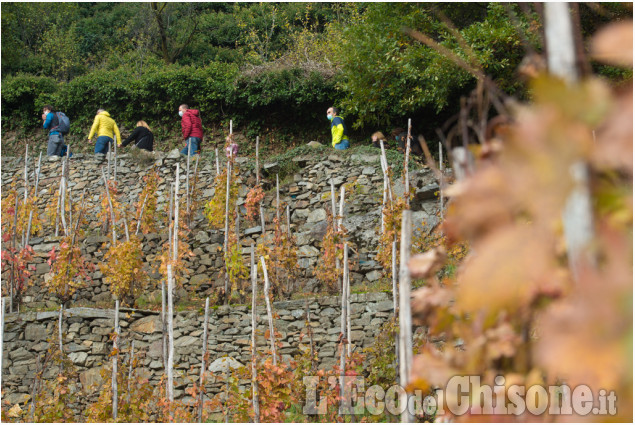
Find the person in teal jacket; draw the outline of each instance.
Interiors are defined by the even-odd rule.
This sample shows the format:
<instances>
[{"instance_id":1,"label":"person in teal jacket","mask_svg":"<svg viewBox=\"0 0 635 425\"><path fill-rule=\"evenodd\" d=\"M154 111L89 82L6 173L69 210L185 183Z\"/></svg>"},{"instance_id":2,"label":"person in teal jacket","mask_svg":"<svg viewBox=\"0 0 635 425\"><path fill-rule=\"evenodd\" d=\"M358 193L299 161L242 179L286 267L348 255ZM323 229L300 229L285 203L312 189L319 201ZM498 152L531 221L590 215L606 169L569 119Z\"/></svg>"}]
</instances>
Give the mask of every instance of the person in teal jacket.
<instances>
[{"instance_id":1,"label":"person in teal jacket","mask_svg":"<svg viewBox=\"0 0 635 425\"><path fill-rule=\"evenodd\" d=\"M331 122L332 146L336 149L340 150L344 150L350 147L350 143L348 137L348 132L343 117L339 117L339 109L333 106L327 109L327 117Z\"/></svg>"}]
</instances>

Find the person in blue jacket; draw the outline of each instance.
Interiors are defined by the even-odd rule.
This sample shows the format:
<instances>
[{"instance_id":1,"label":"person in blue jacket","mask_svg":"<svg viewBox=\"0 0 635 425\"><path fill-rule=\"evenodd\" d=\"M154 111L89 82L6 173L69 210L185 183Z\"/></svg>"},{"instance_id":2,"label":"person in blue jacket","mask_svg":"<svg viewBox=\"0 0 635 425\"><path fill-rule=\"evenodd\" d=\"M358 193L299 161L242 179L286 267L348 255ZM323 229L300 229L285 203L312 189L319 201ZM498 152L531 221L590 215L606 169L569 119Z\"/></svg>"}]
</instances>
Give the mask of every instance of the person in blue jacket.
<instances>
[{"instance_id":1,"label":"person in blue jacket","mask_svg":"<svg viewBox=\"0 0 635 425\"><path fill-rule=\"evenodd\" d=\"M53 108L50 104L43 107L42 118L44 122L42 127L49 130L48 137L47 155L50 157L53 156L62 156L62 149L64 145L63 134L55 129L59 126L59 120Z\"/></svg>"},{"instance_id":2,"label":"person in blue jacket","mask_svg":"<svg viewBox=\"0 0 635 425\"><path fill-rule=\"evenodd\" d=\"M327 109L327 117L331 122L332 146L336 149L340 150L344 150L350 147L350 143L348 137L348 132L343 117L339 117L339 109L332 106Z\"/></svg>"}]
</instances>

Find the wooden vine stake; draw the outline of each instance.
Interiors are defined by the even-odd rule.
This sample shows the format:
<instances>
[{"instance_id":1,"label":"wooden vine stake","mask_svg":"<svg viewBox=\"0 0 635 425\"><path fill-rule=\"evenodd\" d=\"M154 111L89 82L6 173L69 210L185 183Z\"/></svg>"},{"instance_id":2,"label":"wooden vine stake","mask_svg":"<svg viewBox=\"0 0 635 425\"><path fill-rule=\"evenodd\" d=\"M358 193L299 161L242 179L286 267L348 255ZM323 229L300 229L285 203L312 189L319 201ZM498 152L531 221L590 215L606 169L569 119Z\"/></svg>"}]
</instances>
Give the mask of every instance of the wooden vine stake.
<instances>
[{"instance_id":1,"label":"wooden vine stake","mask_svg":"<svg viewBox=\"0 0 635 425\"><path fill-rule=\"evenodd\" d=\"M166 339L167 335L166 311L166 286L164 281L162 279L161 284L162 310L161 312L162 328L162 358L163 362L164 370L167 370L167 343Z\"/></svg>"},{"instance_id":2,"label":"wooden vine stake","mask_svg":"<svg viewBox=\"0 0 635 425\"><path fill-rule=\"evenodd\" d=\"M226 186L226 194L225 217L224 242L224 252L227 253L229 246L228 247L229 239L229 206L230 190L231 168L231 162L229 159L226 164L227 175ZM227 262L226 260L225 263L224 291L224 299L226 306L229 302L229 272Z\"/></svg>"},{"instance_id":3,"label":"wooden vine stake","mask_svg":"<svg viewBox=\"0 0 635 425\"><path fill-rule=\"evenodd\" d=\"M255 165L256 171L256 183L257 185L260 184L259 164L259 136L257 136L256 139L256 161Z\"/></svg>"},{"instance_id":4,"label":"wooden vine stake","mask_svg":"<svg viewBox=\"0 0 635 425\"><path fill-rule=\"evenodd\" d=\"M62 355L63 353L63 335L62 331L63 313L63 305L60 305L58 320L58 338L59 350Z\"/></svg>"},{"instance_id":5,"label":"wooden vine stake","mask_svg":"<svg viewBox=\"0 0 635 425\"><path fill-rule=\"evenodd\" d=\"M257 324L256 313L257 285L257 268L255 262L255 247L253 242L251 248L250 260L251 268L252 298L251 325L252 329L251 336L251 367L252 389L252 401L254 413L254 423L260 423L259 396L257 374L257 353L256 330L256 322Z\"/></svg>"},{"instance_id":6,"label":"wooden vine stake","mask_svg":"<svg viewBox=\"0 0 635 425\"><path fill-rule=\"evenodd\" d=\"M383 140L380 140L381 154L380 161L385 182L385 186L387 189L388 199L392 205L393 198L391 185L390 182L390 178L388 174L388 164L386 156L384 147Z\"/></svg>"},{"instance_id":7,"label":"wooden vine stake","mask_svg":"<svg viewBox=\"0 0 635 425\"><path fill-rule=\"evenodd\" d=\"M198 182L198 167L200 156L201 155L197 155L195 164L193 182L188 192L188 227L191 228L192 219L194 214L192 214L191 209L192 208L191 204L191 200L193 196L196 186Z\"/></svg>"},{"instance_id":8,"label":"wooden vine stake","mask_svg":"<svg viewBox=\"0 0 635 425\"><path fill-rule=\"evenodd\" d=\"M132 340L131 345L131 349L129 359L128 381L127 384L127 401L129 405L130 403L130 385L132 378L132 369L134 358L134 340Z\"/></svg>"},{"instance_id":9,"label":"wooden vine stake","mask_svg":"<svg viewBox=\"0 0 635 425\"><path fill-rule=\"evenodd\" d=\"M34 198L37 197L37 192L39 183L39 179L41 168L41 162L42 152L40 152L38 163L34 177L35 181L34 188ZM23 246L26 247L29 243L31 227L32 225L33 211L30 211L29 216L28 223L25 236L24 238L24 242Z\"/></svg>"},{"instance_id":10,"label":"wooden vine stake","mask_svg":"<svg viewBox=\"0 0 635 425\"><path fill-rule=\"evenodd\" d=\"M410 188L409 185L409 173L408 166L409 158L411 147L411 119L408 119L408 129L406 145L406 149L404 165L404 179L405 177L404 185L405 187L404 196L406 204L406 209L409 209Z\"/></svg>"},{"instance_id":11,"label":"wooden vine stake","mask_svg":"<svg viewBox=\"0 0 635 425\"><path fill-rule=\"evenodd\" d=\"M116 242L115 218L112 202L109 193L108 182L102 166L102 177L105 185L107 197L109 205L112 227L112 240L113 246Z\"/></svg>"},{"instance_id":12,"label":"wooden vine stake","mask_svg":"<svg viewBox=\"0 0 635 425\"><path fill-rule=\"evenodd\" d=\"M111 143L108 143L107 158L107 175L108 179L110 179L111 173L111 160L110 156L111 150Z\"/></svg>"},{"instance_id":13,"label":"wooden vine stake","mask_svg":"<svg viewBox=\"0 0 635 425\"><path fill-rule=\"evenodd\" d=\"M117 181L117 143L116 136L113 135L113 139L114 157L114 168L113 179L116 183Z\"/></svg>"},{"instance_id":14,"label":"wooden vine stake","mask_svg":"<svg viewBox=\"0 0 635 425\"><path fill-rule=\"evenodd\" d=\"M190 209L190 193L189 191L190 187L189 183L190 167L191 144L188 140L187 166L186 167L186 210L188 215L189 215Z\"/></svg>"},{"instance_id":15,"label":"wooden vine stake","mask_svg":"<svg viewBox=\"0 0 635 425\"><path fill-rule=\"evenodd\" d=\"M219 159L218 148L215 148L215 156L216 172L217 177L220 173L220 168Z\"/></svg>"},{"instance_id":16,"label":"wooden vine stake","mask_svg":"<svg viewBox=\"0 0 635 425\"><path fill-rule=\"evenodd\" d=\"M117 361L118 357L118 348L119 326L119 300L115 300L115 305L114 331L113 346L113 351L114 353L112 361L112 416L114 421L118 420L117 419L118 404L117 373L117 369L118 365Z\"/></svg>"},{"instance_id":17,"label":"wooden vine stake","mask_svg":"<svg viewBox=\"0 0 635 425\"><path fill-rule=\"evenodd\" d=\"M1 297L3 298L0 298L1 312L0 321L0 370L2 370L3 360L3 348L4 332L5 310L5 297Z\"/></svg>"},{"instance_id":18,"label":"wooden vine stake","mask_svg":"<svg viewBox=\"0 0 635 425\"><path fill-rule=\"evenodd\" d=\"M172 264L168 264L167 267L168 280L167 289L168 310L167 315L168 343L167 379L167 387L166 391L170 402L174 402L174 397L173 392L174 388L173 383L173 371L174 355L173 332L173 285Z\"/></svg>"},{"instance_id":19,"label":"wooden vine stake","mask_svg":"<svg viewBox=\"0 0 635 425\"><path fill-rule=\"evenodd\" d=\"M399 312L398 305L398 280L397 257L397 241L395 240L392 244L392 275L393 309L394 319L397 320ZM394 335L395 341L395 360L398 371L399 357L399 333L395 331Z\"/></svg>"},{"instance_id":20,"label":"wooden vine stake","mask_svg":"<svg viewBox=\"0 0 635 425\"><path fill-rule=\"evenodd\" d=\"M276 217L278 221L278 224L280 221L280 209L279 182L278 174L276 174Z\"/></svg>"},{"instance_id":21,"label":"wooden vine stake","mask_svg":"<svg viewBox=\"0 0 635 425\"><path fill-rule=\"evenodd\" d=\"M343 281L341 300L341 317L340 350L340 397L341 403L346 400L345 393L346 384L345 379L346 373L346 355L348 342L347 339L347 322L346 317L348 313L347 308L347 299L346 283L348 276L348 269L347 265L348 261L348 252L347 245L345 242L344 247L344 268L342 281ZM342 409L344 405L340 404L340 409Z\"/></svg>"},{"instance_id":22,"label":"wooden vine stake","mask_svg":"<svg viewBox=\"0 0 635 425\"><path fill-rule=\"evenodd\" d=\"M208 332L209 310L209 297L206 297L205 310L203 328L203 335L202 356L201 369L200 373L199 388L198 420L199 423L202 423L203 402L204 384L204 378L206 367L206 361L208 353Z\"/></svg>"},{"instance_id":23,"label":"wooden vine stake","mask_svg":"<svg viewBox=\"0 0 635 425\"><path fill-rule=\"evenodd\" d=\"M400 280L399 295L399 328L400 332L399 337L399 365L400 387L405 388L409 383L409 379L412 360L412 320L410 302L410 273L408 267L408 263L410 258L412 218L410 210L404 210L402 214L402 223L400 268L399 273ZM401 423L412 423L412 417L406 408L401 415ZM400 405L407 406L408 398L407 393L403 392L400 397Z\"/></svg>"},{"instance_id":24,"label":"wooden vine stake","mask_svg":"<svg viewBox=\"0 0 635 425\"><path fill-rule=\"evenodd\" d=\"M14 216L13 231L13 238L12 245L15 249L16 247L17 219L18 215L19 197L16 195L15 200ZM14 313L12 308L13 306L14 294L14 284L13 269L14 265L12 263L12 275L10 281L10 304L9 309L10 313Z\"/></svg>"},{"instance_id":25,"label":"wooden vine stake","mask_svg":"<svg viewBox=\"0 0 635 425\"><path fill-rule=\"evenodd\" d=\"M176 176L174 196L174 219L173 242L173 264L176 264L178 260L178 240L179 218L179 194L180 172L180 166L178 162L176 165Z\"/></svg>"},{"instance_id":26,"label":"wooden vine stake","mask_svg":"<svg viewBox=\"0 0 635 425\"><path fill-rule=\"evenodd\" d=\"M262 206L262 204L259 209L260 210L261 226L261 230L263 241L264 244L265 236L265 221L264 210Z\"/></svg>"},{"instance_id":27,"label":"wooden vine stake","mask_svg":"<svg viewBox=\"0 0 635 425\"><path fill-rule=\"evenodd\" d=\"M337 232L339 231L339 221L337 217L336 204L336 198L333 180L331 178L330 182L331 188L331 198L333 222L334 231ZM338 287L342 289L342 282L340 274L339 276L339 271L341 268L340 259L336 256L336 269L338 276Z\"/></svg>"},{"instance_id":28,"label":"wooden vine stake","mask_svg":"<svg viewBox=\"0 0 635 425\"><path fill-rule=\"evenodd\" d=\"M581 267L584 263L595 264L597 260L589 248L594 236L593 207L591 199L589 164L582 157L578 157L570 166L569 171L572 178L573 186L567 198L562 214L569 267L576 282L580 280ZM548 48L547 60L549 72L561 78L569 85L576 83L579 78L577 66L573 20L567 3L554 3L546 2L544 6L544 23L545 43Z\"/></svg>"},{"instance_id":29,"label":"wooden vine stake","mask_svg":"<svg viewBox=\"0 0 635 425\"><path fill-rule=\"evenodd\" d=\"M269 291L270 287L266 265L264 257L260 257L263 270L264 280L264 296L266 304L268 318L269 328L269 336L272 354L273 360L273 365L276 365L277 363L275 348L275 340L272 310L270 301L269 296Z\"/></svg>"},{"instance_id":30,"label":"wooden vine stake","mask_svg":"<svg viewBox=\"0 0 635 425\"><path fill-rule=\"evenodd\" d=\"M24 167L24 205L26 206L28 198L28 144L26 144L25 152ZM21 244L23 246L25 246L25 234L22 235Z\"/></svg>"}]
</instances>

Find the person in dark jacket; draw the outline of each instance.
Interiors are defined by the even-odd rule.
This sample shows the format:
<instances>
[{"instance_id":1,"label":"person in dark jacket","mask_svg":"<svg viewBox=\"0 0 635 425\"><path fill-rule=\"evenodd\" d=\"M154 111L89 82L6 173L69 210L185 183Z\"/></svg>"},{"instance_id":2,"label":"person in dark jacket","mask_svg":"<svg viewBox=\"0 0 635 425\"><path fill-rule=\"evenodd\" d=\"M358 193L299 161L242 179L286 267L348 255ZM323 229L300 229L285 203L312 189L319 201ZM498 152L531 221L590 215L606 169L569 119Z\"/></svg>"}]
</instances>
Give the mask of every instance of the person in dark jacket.
<instances>
[{"instance_id":1,"label":"person in dark jacket","mask_svg":"<svg viewBox=\"0 0 635 425\"><path fill-rule=\"evenodd\" d=\"M393 136L397 142L398 150L405 152L407 145L408 133L405 129L401 128L395 128L392 132ZM410 151L412 155L423 157L423 149L420 144L419 140L413 137L414 131L411 130L410 143Z\"/></svg>"},{"instance_id":2,"label":"person in dark jacket","mask_svg":"<svg viewBox=\"0 0 635 425\"><path fill-rule=\"evenodd\" d=\"M182 118L181 124L182 128L182 135L186 145L184 149L180 153L184 155L188 155L188 147L190 147L190 155L194 155L200 151L200 146L203 138L202 123L198 110L194 109L189 109L188 105L182 104L179 108L179 114Z\"/></svg>"},{"instance_id":3,"label":"person in dark jacket","mask_svg":"<svg viewBox=\"0 0 635 425\"><path fill-rule=\"evenodd\" d=\"M124 147L130 144L134 139L135 143L135 146L140 149L144 149L151 152L153 151L153 147L154 137L149 126L145 121L142 120L137 122L136 127L130 135L122 142L117 146Z\"/></svg>"}]
</instances>

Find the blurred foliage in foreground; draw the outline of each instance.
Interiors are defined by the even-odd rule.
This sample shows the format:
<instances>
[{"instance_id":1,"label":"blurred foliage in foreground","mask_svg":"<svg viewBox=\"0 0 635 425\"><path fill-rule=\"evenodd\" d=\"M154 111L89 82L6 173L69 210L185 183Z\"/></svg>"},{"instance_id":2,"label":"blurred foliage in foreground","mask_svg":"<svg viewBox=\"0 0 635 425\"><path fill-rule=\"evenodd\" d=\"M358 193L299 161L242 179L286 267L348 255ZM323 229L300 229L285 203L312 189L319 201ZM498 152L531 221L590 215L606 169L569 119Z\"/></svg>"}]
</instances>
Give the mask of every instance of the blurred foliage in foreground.
<instances>
[{"instance_id":1,"label":"blurred foliage in foreground","mask_svg":"<svg viewBox=\"0 0 635 425\"><path fill-rule=\"evenodd\" d=\"M453 420L502 421L528 421L589 420L632 421L633 249L632 229L633 209L633 85L613 90L595 77L570 86L560 80L542 75L532 81L533 102L515 110L514 121L499 138L492 138L475 150L478 157L475 174L449 188L446 195L452 197L444 227L449 241L469 241L471 252L457 270L456 278L438 282L414 292L413 313L416 323L429 326L429 340L445 340L442 348L428 342L414 360L410 387L427 391L435 387L443 388L454 375L480 375L482 384L494 385L495 376L503 376L505 390L514 385L588 385L596 396L603 390L617 394L617 416L550 416L548 408L540 418L527 412L518 417L499 414L472 416L472 411ZM575 268L568 262L562 212L576 184L571 171L581 160L589 166L594 235L585 259ZM593 56L612 65L632 67L632 22L626 22L604 29L593 41ZM481 395L473 391L469 395L478 405Z\"/></svg>"}]
</instances>

